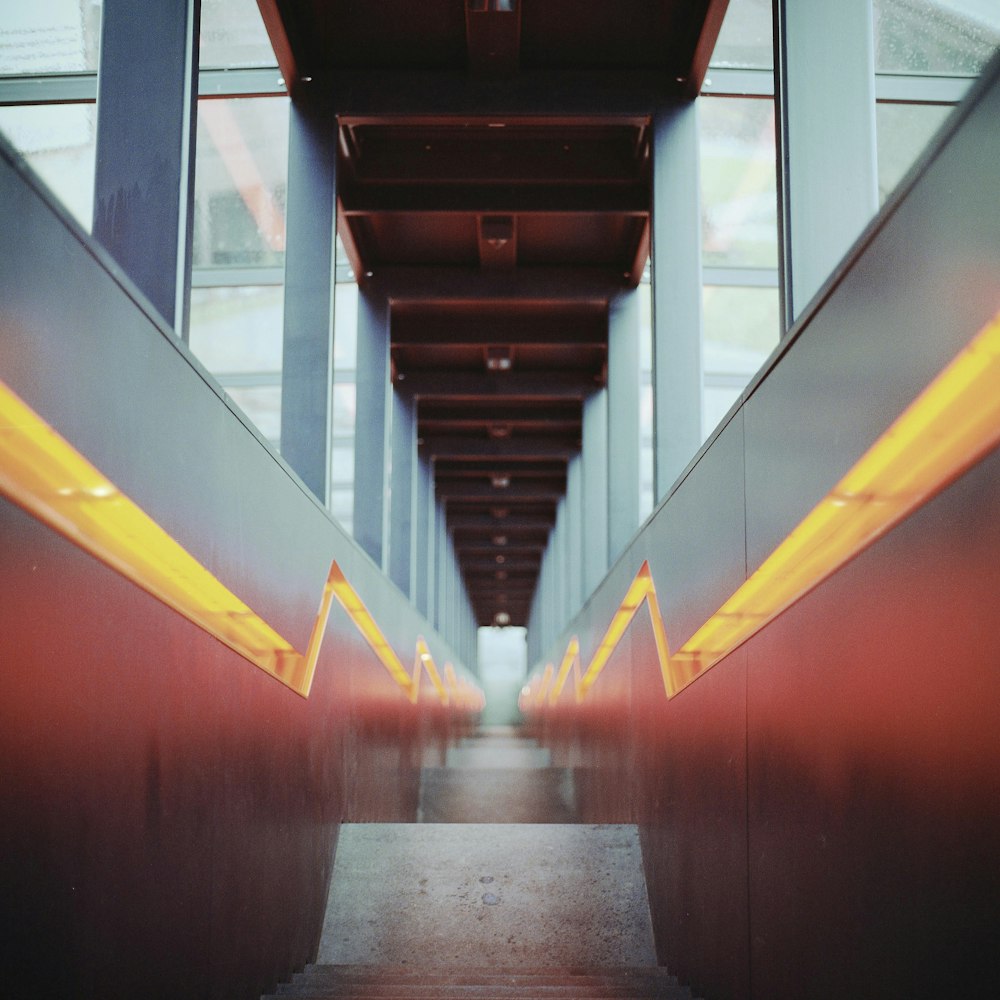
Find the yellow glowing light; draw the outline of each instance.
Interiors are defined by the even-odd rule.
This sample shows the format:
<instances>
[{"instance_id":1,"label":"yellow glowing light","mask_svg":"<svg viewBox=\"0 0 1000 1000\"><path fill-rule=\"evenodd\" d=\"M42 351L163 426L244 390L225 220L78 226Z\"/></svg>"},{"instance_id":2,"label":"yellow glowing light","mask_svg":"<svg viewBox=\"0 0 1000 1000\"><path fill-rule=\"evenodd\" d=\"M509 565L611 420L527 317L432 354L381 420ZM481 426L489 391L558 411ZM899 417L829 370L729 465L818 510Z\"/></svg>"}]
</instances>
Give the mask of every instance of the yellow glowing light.
<instances>
[{"instance_id":1,"label":"yellow glowing light","mask_svg":"<svg viewBox=\"0 0 1000 1000\"><path fill-rule=\"evenodd\" d=\"M554 684L549 695L549 700L553 704L557 701L564 687L571 669L576 669L575 687L579 688L579 643L575 636L569 643L565 652Z\"/></svg>"},{"instance_id":2,"label":"yellow glowing light","mask_svg":"<svg viewBox=\"0 0 1000 1000\"><path fill-rule=\"evenodd\" d=\"M570 640L550 700L554 705L572 668L578 700L593 686L644 600L648 604L665 691L668 699L723 658L1000 444L1000 317L999 313L912 403L747 580L672 656L669 650L665 628L648 564L643 563L581 677L578 640ZM542 704L549 683L543 678L536 704ZM546 678L551 676L551 664L545 668Z\"/></svg>"},{"instance_id":3,"label":"yellow glowing light","mask_svg":"<svg viewBox=\"0 0 1000 1000\"><path fill-rule=\"evenodd\" d=\"M535 704L539 706L543 704L554 676L554 665L550 663L545 666L541 683L535 693Z\"/></svg>"},{"instance_id":4,"label":"yellow glowing light","mask_svg":"<svg viewBox=\"0 0 1000 1000\"><path fill-rule=\"evenodd\" d=\"M299 652L227 588L106 477L49 426L8 387L0 381L0 491L24 509L304 697L309 692L331 602L331 581L327 581L306 655Z\"/></svg>"},{"instance_id":5,"label":"yellow glowing light","mask_svg":"<svg viewBox=\"0 0 1000 1000\"><path fill-rule=\"evenodd\" d=\"M304 697L309 694L333 599L337 598L373 651L403 691L415 700L421 669L426 670L443 704L450 698L423 638L417 640L417 661L411 678L337 563L333 560L305 654L300 653L234 594L5 385L0 380L0 492L40 520ZM483 705L482 693L475 689L469 703ZM450 679L457 688L456 671L449 663Z\"/></svg>"}]
</instances>

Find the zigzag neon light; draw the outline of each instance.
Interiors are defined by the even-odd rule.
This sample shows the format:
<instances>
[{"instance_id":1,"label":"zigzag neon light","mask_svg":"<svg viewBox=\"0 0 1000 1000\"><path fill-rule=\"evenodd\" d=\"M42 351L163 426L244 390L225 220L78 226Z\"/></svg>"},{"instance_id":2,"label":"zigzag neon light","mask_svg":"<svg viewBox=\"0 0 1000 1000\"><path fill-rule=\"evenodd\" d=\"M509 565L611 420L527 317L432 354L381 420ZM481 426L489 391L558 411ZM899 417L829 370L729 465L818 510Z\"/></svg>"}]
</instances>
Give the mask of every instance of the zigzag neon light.
<instances>
[{"instance_id":1,"label":"zigzag neon light","mask_svg":"<svg viewBox=\"0 0 1000 1000\"><path fill-rule=\"evenodd\" d=\"M305 653L301 653L237 597L0 380L0 491L21 507L302 696L308 697L332 604L335 595L382 664L412 702L418 699L420 674L426 670L442 703L482 708L482 694L457 676L451 663L445 669L451 691L445 686L422 636L417 639L413 671L409 675L335 560L331 566Z\"/></svg>"},{"instance_id":2,"label":"zigzag neon light","mask_svg":"<svg viewBox=\"0 0 1000 1000\"><path fill-rule=\"evenodd\" d=\"M670 698L733 651L790 606L928 500L1000 444L1000 316L999 312L929 385L729 599L672 655L648 563L644 561L584 671L576 637L570 640L557 674L552 664L522 692L522 709L556 703L572 670L578 701L592 688L642 603L649 611L665 693Z\"/></svg>"}]
</instances>

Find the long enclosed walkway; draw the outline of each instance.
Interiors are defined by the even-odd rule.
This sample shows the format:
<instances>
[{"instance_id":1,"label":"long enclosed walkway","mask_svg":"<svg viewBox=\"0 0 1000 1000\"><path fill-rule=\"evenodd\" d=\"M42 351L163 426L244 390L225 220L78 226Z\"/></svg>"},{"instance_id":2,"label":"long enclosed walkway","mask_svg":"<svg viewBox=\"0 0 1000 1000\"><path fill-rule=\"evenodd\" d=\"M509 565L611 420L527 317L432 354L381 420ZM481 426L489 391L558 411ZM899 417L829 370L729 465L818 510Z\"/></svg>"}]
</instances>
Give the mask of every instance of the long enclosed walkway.
<instances>
[{"instance_id":1,"label":"long enclosed walkway","mask_svg":"<svg viewBox=\"0 0 1000 1000\"><path fill-rule=\"evenodd\" d=\"M424 768L420 812L426 821L412 824L347 824L341 830L318 963L278 990L280 995L320 997L517 997L690 997L657 963L636 826L628 825L584 825L577 822L571 803L571 771L549 766L549 752L510 728L485 730L449 749L444 768Z\"/></svg>"}]
</instances>

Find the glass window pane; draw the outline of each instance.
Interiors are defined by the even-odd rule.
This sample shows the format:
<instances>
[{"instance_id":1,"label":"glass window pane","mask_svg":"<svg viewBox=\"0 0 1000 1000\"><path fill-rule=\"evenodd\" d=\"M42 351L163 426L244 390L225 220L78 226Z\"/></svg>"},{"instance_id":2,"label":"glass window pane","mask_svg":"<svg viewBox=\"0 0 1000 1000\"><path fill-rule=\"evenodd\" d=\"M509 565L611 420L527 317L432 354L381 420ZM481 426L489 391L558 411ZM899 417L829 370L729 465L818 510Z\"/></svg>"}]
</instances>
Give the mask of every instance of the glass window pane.
<instances>
[{"instance_id":1,"label":"glass window pane","mask_svg":"<svg viewBox=\"0 0 1000 1000\"><path fill-rule=\"evenodd\" d=\"M995 0L874 0L874 16L876 72L976 76L1000 43L1000 4Z\"/></svg>"},{"instance_id":2,"label":"glass window pane","mask_svg":"<svg viewBox=\"0 0 1000 1000\"><path fill-rule=\"evenodd\" d=\"M742 391L743 386L735 385L717 386L706 383L703 388L702 411L703 441L716 429Z\"/></svg>"},{"instance_id":3,"label":"glass window pane","mask_svg":"<svg viewBox=\"0 0 1000 1000\"><path fill-rule=\"evenodd\" d=\"M939 127L952 111L951 107L938 105L888 104L878 103L876 107L876 123L878 176L880 204L884 202L934 135Z\"/></svg>"},{"instance_id":4,"label":"glass window pane","mask_svg":"<svg viewBox=\"0 0 1000 1000\"><path fill-rule=\"evenodd\" d=\"M704 367L705 371L754 374L776 345L779 338L779 301L777 288L712 285L706 285L703 290Z\"/></svg>"},{"instance_id":5,"label":"glass window pane","mask_svg":"<svg viewBox=\"0 0 1000 1000\"><path fill-rule=\"evenodd\" d=\"M337 440L333 445L331 451L331 483L336 486L349 486L353 483L354 473L354 448L352 440L342 441Z\"/></svg>"},{"instance_id":6,"label":"glass window pane","mask_svg":"<svg viewBox=\"0 0 1000 1000\"><path fill-rule=\"evenodd\" d=\"M21 106L0 107L0 130L88 233L92 227L95 160L95 107L91 105L67 105Z\"/></svg>"},{"instance_id":7,"label":"glass window pane","mask_svg":"<svg viewBox=\"0 0 1000 1000\"><path fill-rule=\"evenodd\" d=\"M648 372L644 373L640 389L640 496L639 512L640 520L644 519L652 512L654 502L653 491L653 402L651 376Z\"/></svg>"},{"instance_id":8,"label":"glass window pane","mask_svg":"<svg viewBox=\"0 0 1000 1000\"><path fill-rule=\"evenodd\" d=\"M269 385L267 386L251 386L227 387L226 391L229 396L244 412L266 439L277 449L280 443L281 385Z\"/></svg>"},{"instance_id":9,"label":"glass window pane","mask_svg":"<svg viewBox=\"0 0 1000 1000\"><path fill-rule=\"evenodd\" d=\"M772 20L772 9L771 0L730 0L720 33L709 64L717 67L771 69L773 65Z\"/></svg>"},{"instance_id":10,"label":"glass window pane","mask_svg":"<svg viewBox=\"0 0 1000 1000\"><path fill-rule=\"evenodd\" d=\"M639 434L640 520L645 518L652 510L653 500L653 409L651 381L652 359L652 289L650 283L642 283L637 290L639 311L640 381Z\"/></svg>"},{"instance_id":11,"label":"glass window pane","mask_svg":"<svg viewBox=\"0 0 1000 1000\"><path fill-rule=\"evenodd\" d=\"M214 374L251 373L280 373L282 361L283 288L279 286L194 288L191 294L190 347L202 363Z\"/></svg>"},{"instance_id":12,"label":"glass window pane","mask_svg":"<svg viewBox=\"0 0 1000 1000\"><path fill-rule=\"evenodd\" d=\"M777 223L773 100L703 97L698 102L699 114L703 233L703 260L706 265L737 267L742 266L777 267Z\"/></svg>"},{"instance_id":13,"label":"glass window pane","mask_svg":"<svg viewBox=\"0 0 1000 1000\"><path fill-rule=\"evenodd\" d=\"M778 343L779 337L779 298L777 288L706 285L703 290L704 335L703 340L703 438L711 433L745 386L756 373Z\"/></svg>"},{"instance_id":14,"label":"glass window pane","mask_svg":"<svg viewBox=\"0 0 1000 1000\"><path fill-rule=\"evenodd\" d=\"M353 531L353 487L343 488L331 488L329 509L334 518L339 522L344 530L349 534Z\"/></svg>"},{"instance_id":15,"label":"glass window pane","mask_svg":"<svg viewBox=\"0 0 1000 1000\"><path fill-rule=\"evenodd\" d=\"M194 258L195 267L282 266L284 255L288 142L288 98L245 98L228 100L203 100L199 102L195 192Z\"/></svg>"},{"instance_id":16,"label":"glass window pane","mask_svg":"<svg viewBox=\"0 0 1000 1000\"><path fill-rule=\"evenodd\" d=\"M354 282L336 284L335 292L334 369L336 373L353 373L356 363L358 288Z\"/></svg>"},{"instance_id":17,"label":"glass window pane","mask_svg":"<svg viewBox=\"0 0 1000 1000\"><path fill-rule=\"evenodd\" d=\"M255 0L202 0L200 38L200 67L205 68L243 68L276 66L276 60Z\"/></svg>"},{"instance_id":18,"label":"glass window pane","mask_svg":"<svg viewBox=\"0 0 1000 1000\"><path fill-rule=\"evenodd\" d=\"M354 383L335 383L333 387L333 432L335 436L347 438L353 441L355 425L356 396Z\"/></svg>"},{"instance_id":19,"label":"glass window pane","mask_svg":"<svg viewBox=\"0 0 1000 1000\"><path fill-rule=\"evenodd\" d=\"M101 10L101 0L33 0L29 2L5 0L0 21L0 75L24 75L66 72L97 71Z\"/></svg>"}]
</instances>

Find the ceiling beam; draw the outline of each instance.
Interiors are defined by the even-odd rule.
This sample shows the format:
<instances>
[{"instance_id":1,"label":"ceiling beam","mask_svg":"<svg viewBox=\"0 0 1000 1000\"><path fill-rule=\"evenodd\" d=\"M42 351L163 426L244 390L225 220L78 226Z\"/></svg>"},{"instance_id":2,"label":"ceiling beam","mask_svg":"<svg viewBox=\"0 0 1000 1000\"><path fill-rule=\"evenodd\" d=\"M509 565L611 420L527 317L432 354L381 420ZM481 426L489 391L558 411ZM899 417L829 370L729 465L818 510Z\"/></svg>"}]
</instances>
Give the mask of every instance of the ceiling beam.
<instances>
[{"instance_id":1,"label":"ceiling beam","mask_svg":"<svg viewBox=\"0 0 1000 1000\"><path fill-rule=\"evenodd\" d=\"M573 399L582 400L601 387L593 375L569 373L519 373L515 376L510 373L452 373L425 372L397 376L405 385L406 390L418 399L464 399L485 397L494 400L560 400Z\"/></svg>"},{"instance_id":2,"label":"ceiling beam","mask_svg":"<svg viewBox=\"0 0 1000 1000\"><path fill-rule=\"evenodd\" d=\"M483 530L492 532L512 534L523 531L549 531L554 523L554 516L523 513L512 511L506 517L498 518L489 513L459 512L449 514L447 519L449 528L457 532L465 530Z\"/></svg>"},{"instance_id":3,"label":"ceiling beam","mask_svg":"<svg viewBox=\"0 0 1000 1000\"><path fill-rule=\"evenodd\" d=\"M511 183L510 179L493 183L457 183L446 186L416 182L387 185L353 185L340 191L342 214L349 218L373 215L428 214L533 215L543 217L561 215L624 215L644 218L650 213L650 191L645 183L560 185L558 178L548 183Z\"/></svg>"},{"instance_id":4,"label":"ceiling beam","mask_svg":"<svg viewBox=\"0 0 1000 1000\"><path fill-rule=\"evenodd\" d=\"M558 501L565 494L565 486L554 485L550 480L534 481L527 477L512 480L507 487L494 487L490 482L480 482L461 479L457 480L447 479L438 477L435 482L437 496L442 499L460 502L464 500L484 500L498 503L506 503L513 500L520 501Z\"/></svg>"},{"instance_id":5,"label":"ceiling beam","mask_svg":"<svg viewBox=\"0 0 1000 1000\"><path fill-rule=\"evenodd\" d=\"M685 97L692 99L697 97L701 90L708 68L711 55L715 48L722 25L730 0L709 0L697 42L694 49L687 77L679 81Z\"/></svg>"},{"instance_id":6,"label":"ceiling beam","mask_svg":"<svg viewBox=\"0 0 1000 1000\"><path fill-rule=\"evenodd\" d=\"M289 93L294 93L299 80L299 70L281 9L280 0L257 0L257 5L281 74Z\"/></svg>"},{"instance_id":7,"label":"ceiling beam","mask_svg":"<svg viewBox=\"0 0 1000 1000\"><path fill-rule=\"evenodd\" d=\"M509 307L512 300L520 300L525 306L562 304L576 306L589 305L606 308L610 298L629 286L619 268L608 266L553 266L523 267L510 271L482 269L478 267L385 265L377 268L371 277L361 276L360 281L384 291L394 308L400 306L437 304L467 307L471 305Z\"/></svg>"},{"instance_id":8,"label":"ceiling beam","mask_svg":"<svg viewBox=\"0 0 1000 1000\"><path fill-rule=\"evenodd\" d=\"M485 347L499 343L512 346L545 347L577 346L592 347L607 347L607 315L603 311L545 316L539 316L526 307L522 313L510 308L498 315L492 310L477 312L471 310L455 315L446 313L436 314L422 311L412 314L399 309L394 313L392 327L392 346L440 347Z\"/></svg>"},{"instance_id":9,"label":"ceiling beam","mask_svg":"<svg viewBox=\"0 0 1000 1000\"><path fill-rule=\"evenodd\" d=\"M469 557L461 562L462 567L471 572L486 571L526 572L531 571L537 572L540 565L540 559L536 557L503 557L503 562L497 562L495 557Z\"/></svg>"},{"instance_id":10,"label":"ceiling beam","mask_svg":"<svg viewBox=\"0 0 1000 1000\"><path fill-rule=\"evenodd\" d=\"M514 75L518 68L520 43L520 13L521 3L517 0L466 0L465 8L468 58L470 71L478 76L509 77Z\"/></svg>"},{"instance_id":11,"label":"ceiling beam","mask_svg":"<svg viewBox=\"0 0 1000 1000\"><path fill-rule=\"evenodd\" d=\"M496 81L462 72L349 70L327 71L315 78L334 96L339 116L349 125L417 118L422 124L453 123L455 116L515 124L521 121L533 123L572 117L578 125L628 123L644 125L663 102L684 97L684 85L658 71L543 70L521 72L498 88Z\"/></svg>"},{"instance_id":12,"label":"ceiling beam","mask_svg":"<svg viewBox=\"0 0 1000 1000\"><path fill-rule=\"evenodd\" d=\"M513 436L501 439L492 439L486 436L430 435L421 435L424 454L440 460L476 459L490 460L496 458L533 460L569 460L579 453L580 448L578 440L574 443L567 441L566 436Z\"/></svg>"}]
</instances>

